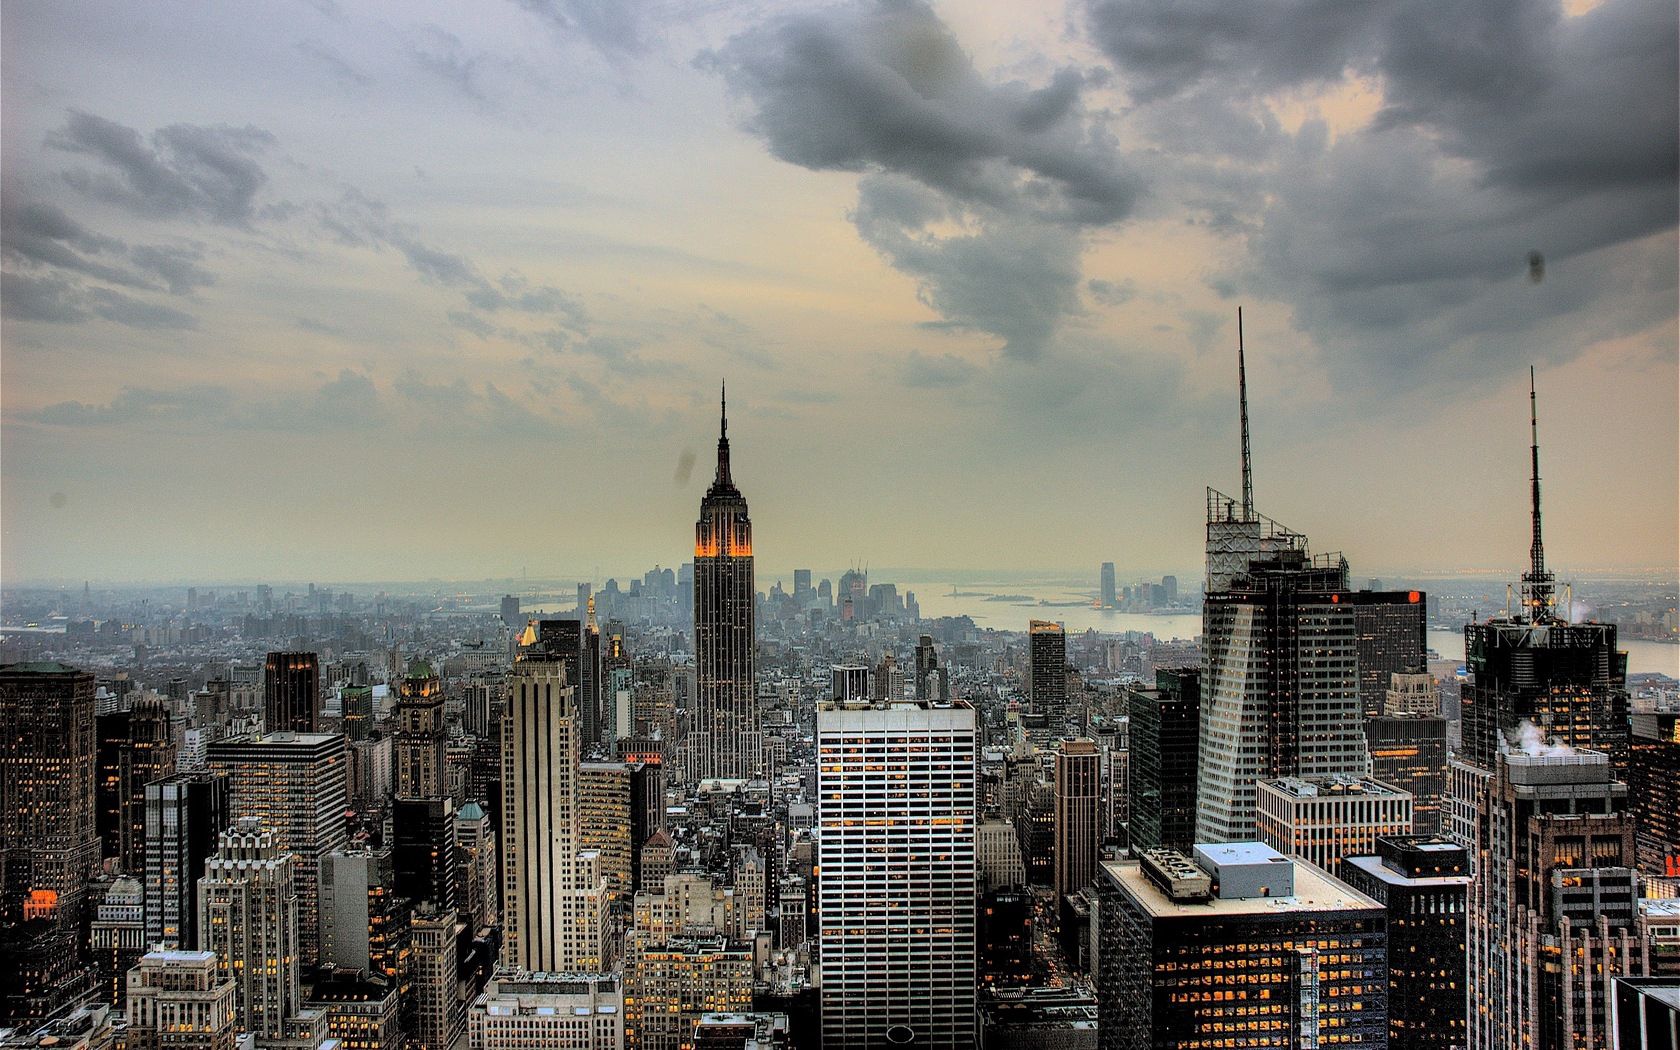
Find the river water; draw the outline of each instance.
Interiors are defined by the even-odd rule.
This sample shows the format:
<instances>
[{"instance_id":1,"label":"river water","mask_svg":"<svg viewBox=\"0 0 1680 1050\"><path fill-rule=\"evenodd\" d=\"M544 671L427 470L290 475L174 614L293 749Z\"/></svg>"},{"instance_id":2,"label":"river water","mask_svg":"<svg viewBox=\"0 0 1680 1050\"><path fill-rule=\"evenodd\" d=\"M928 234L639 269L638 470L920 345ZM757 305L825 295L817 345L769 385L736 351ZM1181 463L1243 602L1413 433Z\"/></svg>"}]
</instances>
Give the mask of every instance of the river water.
<instances>
[{"instance_id":1,"label":"river water","mask_svg":"<svg viewBox=\"0 0 1680 1050\"><path fill-rule=\"evenodd\" d=\"M953 598L951 583L900 584L900 590L914 590L923 617L969 615L979 627L1006 630L1025 630L1030 619L1059 621L1074 635L1093 628L1100 633L1149 632L1159 639L1194 638L1202 632L1200 611L1187 609L1155 614L1123 612L1092 607L1089 593L1027 585L957 585L958 595ZM1680 679L1680 645L1651 641L1623 640L1620 646L1629 653L1629 673L1661 673ZM1463 631L1431 629L1427 633L1427 645L1444 659L1463 660L1464 654ZM991 595L1020 596L1021 600L986 600ZM1039 605L1040 600L1055 604Z\"/></svg>"}]
</instances>

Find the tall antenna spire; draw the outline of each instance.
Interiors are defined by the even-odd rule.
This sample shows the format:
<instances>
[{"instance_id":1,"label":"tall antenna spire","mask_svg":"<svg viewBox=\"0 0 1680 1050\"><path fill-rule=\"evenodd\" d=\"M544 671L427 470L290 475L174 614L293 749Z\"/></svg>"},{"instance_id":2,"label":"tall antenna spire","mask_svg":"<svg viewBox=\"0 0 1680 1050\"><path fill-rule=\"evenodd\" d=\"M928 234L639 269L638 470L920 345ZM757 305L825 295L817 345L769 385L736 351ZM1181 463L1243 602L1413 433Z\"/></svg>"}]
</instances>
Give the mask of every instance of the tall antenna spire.
<instances>
[{"instance_id":1,"label":"tall antenna spire","mask_svg":"<svg viewBox=\"0 0 1680 1050\"><path fill-rule=\"evenodd\" d=\"M727 413L726 382L720 387L720 435L717 448L717 462L716 485L732 485L729 457L729 445L727 435Z\"/></svg>"},{"instance_id":2,"label":"tall antenna spire","mask_svg":"<svg viewBox=\"0 0 1680 1050\"><path fill-rule=\"evenodd\" d=\"M1542 535L1541 491L1539 465L1535 371L1532 365L1530 370L1531 388L1531 507L1532 523L1531 564L1529 570L1523 577L1523 600L1531 622L1539 622L1549 617L1555 601L1555 575L1546 571Z\"/></svg>"},{"instance_id":3,"label":"tall antenna spire","mask_svg":"<svg viewBox=\"0 0 1680 1050\"><path fill-rule=\"evenodd\" d=\"M1237 319L1239 343L1239 393L1241 428L1242 521L1254 521L1251 459L1246 381L1245 354L1243 336L1242 309L1239 305L1237 312Z\"/></svg>"}]
</instances>

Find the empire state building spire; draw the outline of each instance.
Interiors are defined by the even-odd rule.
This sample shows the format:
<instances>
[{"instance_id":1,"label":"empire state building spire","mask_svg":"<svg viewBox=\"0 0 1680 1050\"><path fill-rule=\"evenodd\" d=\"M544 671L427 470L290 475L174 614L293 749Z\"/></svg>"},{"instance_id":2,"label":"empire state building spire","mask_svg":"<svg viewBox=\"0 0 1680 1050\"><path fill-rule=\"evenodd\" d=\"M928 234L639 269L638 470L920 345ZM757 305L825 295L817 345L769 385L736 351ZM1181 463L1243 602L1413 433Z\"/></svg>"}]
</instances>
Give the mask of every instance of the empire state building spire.
<instances>
[{"instance_id":1,"label":"empire state building spire","mask_svg":"<svg viewBox=\"0 0 1680 1050\"><path fill-rule=\"evenodd\" d=\"M727 434L727 394L725 381L720 390L720 435L717 448L717 471L713 489L724 487L733 488L730 470L729 453L729 444Z\"/></svg>"},{"instance_id":2,"label":"empire state building spire","mask_svg":"<svg viewBox=\"0 0 1680 1050\"><path fill-rule=\"evenodd\" d=\"M694 564L694 610L697 695L685 750L687 770L692 779L754 779L762 775L762 733L757 710L752 528L746 499L732 480L725 389L720 404L717 475L701 502L695 533Z\"/></svg>"}]
</instances>

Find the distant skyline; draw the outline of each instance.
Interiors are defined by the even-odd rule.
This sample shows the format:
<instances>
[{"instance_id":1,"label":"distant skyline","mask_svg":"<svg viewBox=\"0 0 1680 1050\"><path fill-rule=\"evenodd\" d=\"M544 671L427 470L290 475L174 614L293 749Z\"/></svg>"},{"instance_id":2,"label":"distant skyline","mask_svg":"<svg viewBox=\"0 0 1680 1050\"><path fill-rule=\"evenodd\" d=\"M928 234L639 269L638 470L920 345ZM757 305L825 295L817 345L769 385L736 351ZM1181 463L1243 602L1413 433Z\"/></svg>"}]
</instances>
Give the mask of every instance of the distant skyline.
<instances>
[{"instance_id":1,"label":"distant skyline","mask_svg":"<svg viewBox=\"0 0 1680 1050\"><path fill-rule=\"evenodd\" d=\"M715 437L717 381L729 379L734 476L752 503L761 590L780 566L867 561L947 572L1068 571L1105 562L1200 572L1204 486L1238 488L1234 312L1245 305L1257 509L1350 558L1355 580L1399 572L1519 572L1527 553L1527 365L1537 365L1548 559L1564 574L1636 568L1674 572L1680 543L1679 13L1642 0L1321 5L1286 0L1265 11L1215 0L1076 0L1064 6L914 2L647 4L530 0L477 4L146 4L17 0L0 11L0 574L9 586L36 580L460 580L575 575L577 566L649 567L685 559Z\"/></svg>"}]
</instances>

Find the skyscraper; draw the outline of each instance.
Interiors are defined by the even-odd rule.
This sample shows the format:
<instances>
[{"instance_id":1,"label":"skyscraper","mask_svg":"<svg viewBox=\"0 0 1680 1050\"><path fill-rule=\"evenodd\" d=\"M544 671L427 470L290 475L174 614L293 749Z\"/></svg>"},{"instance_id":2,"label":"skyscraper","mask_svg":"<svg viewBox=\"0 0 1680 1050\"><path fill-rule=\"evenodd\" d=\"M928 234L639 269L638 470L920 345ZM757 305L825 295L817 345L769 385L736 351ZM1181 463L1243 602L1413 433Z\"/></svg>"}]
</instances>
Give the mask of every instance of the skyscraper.
<instances>
[{"instance_id":1,"label":"skyscraper","mask_svg":"<svg viewBox=\"0 0 1680 1050\"><path fill-rule=\"evenodd\" d=\"M1469 911L1469 992L1472 1005L1468 1043L1472 1050L1561 1050L1578 1046L1602 1050L1610 1046L1611 989L1615 977L1643 975L1646 943L1634 849L1634 828L1623 784L1614 781L1608 757L1600 752L1553 749L1554 753L1502 752L1477 812L1476 871Z\"/></svg>"},{"instance_id":2,"label":"skyscraper","mask_svg":"<svg viewBox=\"0 0 1680 1050\"><path fill-rule=\"evenodd\" d=\"M300 1009L299 911L293 870L298 858L279 849L275 835L262 828L257 818L245 818L222 836L219 851L208 862L198 886L200 925L199 949L215 953L220 979L232 979L236 986L235 1003L241 1029L262 1038L282 1037L287 1019Z\"/></svg>"},{"instance_id":3,"label":"skyscraper","mask_svg":"<svg viewBox=\"0 0 1680 1050\"><path fill-rule=\"evenodd\" d=\"M1103 863L1098 878L1098 968L1096 986L1100 1014L1099 1045L1103 1050L1189 1050L1201 1047L1387 1047L1386 916L1381 904L1328 874L1256 842L1196 845L1193 857L1165 849L1146 850L1139 860Z\"/></svg>"},{"instance_id":4,"label":"skyscraper","mask_svg":"<svg viewBox=\"0 0 1680 1050\"><path fill-rule=\"evenodd\" d=\"M394 715L396 726L393 745L395 792L399 798L437 798L445 795L445 758L447 735L444 720L444 696L440 680L431 667L422 660L415 659L410 664L401 684Z\"/></svg>"},{"instance_id":5,"label":"skyscraper","mask_svg":"<svg viewBox=\"0 0 1680 1050\"><path fill-rule=\"evenodd\" d=\"M1055 889L1057 902L1089 884L1095 872L1101 835L1099 812L1101 754L1091 740L1082 738L1062 742L1055 756L1054 779L1054 839Z\"/></svg>"},{"instance_id":6,"label":"skyscraper","mask_svg":"<svg viewBox=\"0 0 1680 1050\"><path fill-rule=\"evenodd\" d=\"M188 949L198 944L197 884L228 823L227 781L224 775L203 772L179 774L145 785L145 852L146 944Z\"/></svg>"},{"instance_id":7,"label":"skyscraper","mask_svg":"<svg viewBox=\"0 0 1680 1050\"><path fill-rule=\"evenodd\" d=\"M1129 837L1134 849L1162 846L1187 852L1193 844L1195 831L1200 720L1200 672L1192 670L1160 670L1156 672L1157 689L1128 689L1130 809Z\"/></svg>"},{"instance_id":8,"label":"skyscraper","mask_svg":"<svg viewBox=\"0 0 1680 1050\"><path fill-rule=\"evenodd\" d=\"M940 663L931 635L920 635L915 652L915 699L919 701L943 701L949 699L949 685L946 671Z\"/></svg>"},{"instance_id":9,"label":"skyscraper","mask_svg":"<svg viewBox=\"0 0 1680 1050\"><path fill-rule=\"evenodd\" d=\"M599 631L594 622L594 598L582 596L584 615L580 618L543 619L536 621L538 646L565 665L567 682L573 689L572 709L578 726L580 747L587 748L599 739L601 728L601 681L602 673Z\"/></svg>"},{"instance_id":10,"label":"skyscraper","mask_svg":"<svg viewBox=\"0 0 1680 1050\"><path fill-rule=\"evenodd\" d=\"M318 960L318 891L320 858L346 844L347 763L345 739L337 734L278 732L259 737L214 742L208 750L208 769L228 776L230 820L256 819L262 829L273 834L277 850L298 856L293 869L299 918L299 954L307 966Z\"/></svg>"},{"instance_id":11,"label":"skyscraper","mask_svg":"<svg viewBox=\"0 0 1680 1050\"><path fill-rule=\"evenodd\" d=\"M122 852L119 859L122 871L139 873L145 866L146 820L145 803L148 785L153 781L172 775L176 768L177 743L171 730L171 717L161 697L154 694L144 694L129 711L129 744L121 770L125 781L122 802L124 828Z\"/></svg>"},{"instance_id":12,"label":"skyscraper","mask_svg":"<svg viewBox=\"0 0 1680 1050\"><path fill-rule=\"evenodd\" d=\"M1344 857L1338 872L1344 882L1384 905L1388 912L1388 978L1389 1050L1451 1050L1464 1044L1466 1029L1466 910L1471 879L1469 859L1463 847L1432 834L1378 838L1373 854Z\"/></svg>"},{"instance_id":13,"label":"skyscraper","mask_svg":"<svg viewBox=\"0 0 1680 1050\"><path fill-rule=\"evenodd\" d=\"M1637 818L1638 854L1641 868L1648 874L1680 878L1680 712L1642 712L1632 714L1629 775L1629 797Z\"/></svg>"},{"instance_id":14,"label":"skyscraper","mask_svg":"<svg viewBox=\"0 0 1680 1050\"><path fill-rule=\"evenodd\" d=\"M1363 714L1368 718L1382 714L1393 674L1419 672L1425 668L1427 659L1426 625L1427 595L1420 591L1385 591L1374 589L1355 592L1343 599L1354 604L1357 639L1358 676Z\"/></svg>"},{"instance_id":15,"label":"skyscraper","mask_svg":"<svg viewBox=\"0 0 1680 1050\"><path fill-rule=\"evenodd\" d=\"M953 1048L973 1045L975 1034L975 917L976 719L968 703L851 705L830 701L817 706L819 826L818 855L822 974L822 1044L829 1050L913 1042L916 1046Z\"/></svg>"},{"instance_id":16,"label":"skyscraper","mask_svg":"<svg viewBox=\"0 0 1680 1050\"><path fill-rule=\"evenodd\" d=\"M1053 736L1060 736L1067 727L1068 715L1066 635L1061 623L1033 620L1029 624L1029 696L1031 712L1047 719L1049 733Z\"/></svg>"},{"instance_id":17,"label":"skyscraper","mask_svg":"<svg viewBox=\"0 0 1680 1050\"><path fill-rule=\"evenodd\" d=\"M697 695L688 742L690 776L696 779L751 779L763 775L762 732L757 707L755 668L756 656L754 568L751 525L745 498L731 479L726 405L721 417L716 476L702 501L695 533L694 611Z\"/></svg>"},{"instance_id":18,"label":"skyscraper","mask_svg":"<svg viewBox=\"0 0 1680 1050\"><path fill-rule=\"evenodd\" d=\"M565 665L537 643L535 631L527 628L526 645L513 669L503 723L503 843L504 963L524 972L593 972L602 969L606 947L606 884L598 854L581 847L579 728L574 703L575 691L567 682Z\"/></svg>"},{"instance_id":19,"label":"skyscraper","mask_svg":"<svg viewBox=\"0 0 1680 1050\"><path fill-rule=\"evenodd\" d=\"M125 978L127 986L127 1047L137 1050L231 1050L235 1047L238 1017L236 982L219 967L216 953L203 950L158 950L145 954Z\"/></svg>"},{"instance_id":20,"label":"skyscraper","mask_svg":"<svg viewBox=\"0 0 1680 1050\"><path fill-rule=\"evenodd\" d=\"M94 674L57 663L33 662L0 666L0 1024L37 1020L67 1004L88 985L91 975L78 958L78 936L86 879L99 863L100 849L94 814L95 755Z\"/></svg>"},{"instance_id":21,"label":"skyscraper","mask_svg":"<svg viewBox=\"0 0 1680 1050\"><path fill-rule=\"evenodd\" d=\"M1117 600L1115 567L1113 562L1102 562L1100 571L1101 607L1107 609L1117 608Z\"/></svg>"},{"instance_id":22,"label":"skyscraper","mask_svg":"<svg viewBox=\"0 0 1680 1050\"><path fill-rule=\"evenodd\" d=\"M1255 840L1256 783L1263 779L1287 776L1360 775L1367 763L1358 676L1358 633L1346 561L1337 554L1311 556L1306 537L1254 512L1244 360L1239 309L1239 386L1242 500L1207 489L1207 576L1204 590L1201 728L1199 743L1197 842L1226 842Z\"/></svg>"},{"instance_id":23,"label":"skyscraper","mask_svg":"<svg viewBox=\"0 0 1680 1050\"><path fill-rule=\"evenodd\" d=\"M289 731L303 733L316 733L319 727L319 656L313 652L270 652L267 656L264 671L265 726L268 732Z\"/></svg>"},{"instance_id":24,"label":"skyscraper","mask_svg":"<svg viewBox=\"0 0 1680 1050\"><path fill-rule=\"evenodd\" d=\"M1615 625L1569 622L1555 612L1555 578L1546 568L1543 548L1536 397L1531 376L1531 562L1521 581L1521 612L1466 625L1466 661L1471 677L1462 690L1464 746L1449 772L1453 833L1473 847L1477 880L1471 896L1469 931L1470 1047L1474 1050L1608 1046L1612 979L1642 973L1645 943L1633 820L1623 782L1629 758L1625 654L1617 652Z\"/></svg>"},{"instance_id":25,"label":"skyscraper","mask_svg":"<svg viewBox=\"0 0 1680 1050\"><path fill-rule=\"evenodd\" d=\"M1570 622L1556 614L1554 575L1546 569L1542 536L1536 400L1531 378L1531 544L1529 569L1521 577L1521 613L1465 626L1466 663L1471 676L1462 689L1462 749L1459 757L1490 773L1506 739L1527 721L1544 737L1572 747L1596 749L1609 755L1615 776L1626 777L1628 754L1628 706L1625 653L1618 652L1616 624Z\"/></svg>"}]
</instances>

